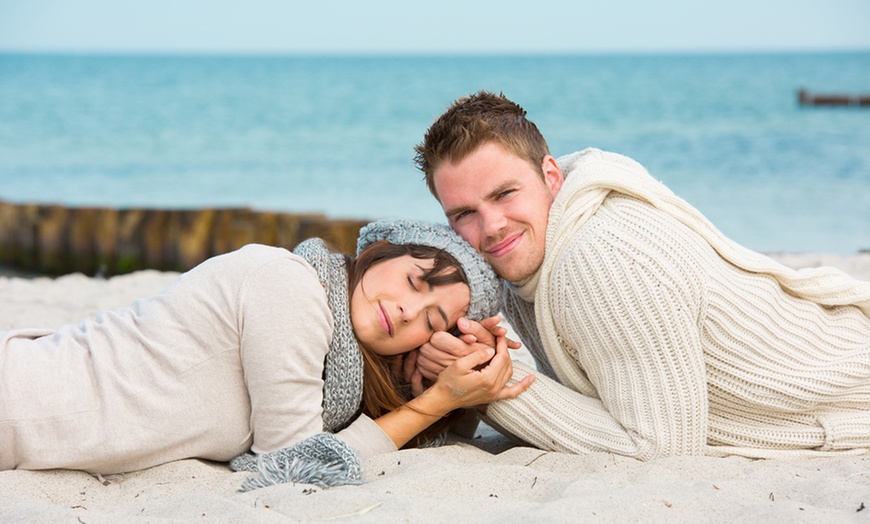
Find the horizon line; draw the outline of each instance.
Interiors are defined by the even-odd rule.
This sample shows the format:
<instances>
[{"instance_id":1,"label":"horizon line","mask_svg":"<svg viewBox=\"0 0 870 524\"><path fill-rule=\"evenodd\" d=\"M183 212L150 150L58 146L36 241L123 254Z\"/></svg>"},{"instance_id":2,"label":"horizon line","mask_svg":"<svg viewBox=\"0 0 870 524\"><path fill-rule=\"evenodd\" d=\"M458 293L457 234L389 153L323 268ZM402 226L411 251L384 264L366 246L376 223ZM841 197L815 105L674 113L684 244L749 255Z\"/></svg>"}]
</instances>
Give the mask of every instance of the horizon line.
<instances>
[{"instance_id":1,"label":"horizon line","mask_svg":"<svg viewBox=\"0 0 870 524\"><path fill-rule=\"evenodd\" d=\"M346 50L250 50L142 49L69 49L47 48L0 48L0 54L7 55L112 56L241 57L450 57L471 57L602 56L682 55L747 55L770 54L782 55L795 54L870 53L869 47L779 48L726 48L680 49L672 48L650 49L551 50L521 51L517 50L495 51L399 51L373 50L360 51Z\"/></svg>"}]
</instances>

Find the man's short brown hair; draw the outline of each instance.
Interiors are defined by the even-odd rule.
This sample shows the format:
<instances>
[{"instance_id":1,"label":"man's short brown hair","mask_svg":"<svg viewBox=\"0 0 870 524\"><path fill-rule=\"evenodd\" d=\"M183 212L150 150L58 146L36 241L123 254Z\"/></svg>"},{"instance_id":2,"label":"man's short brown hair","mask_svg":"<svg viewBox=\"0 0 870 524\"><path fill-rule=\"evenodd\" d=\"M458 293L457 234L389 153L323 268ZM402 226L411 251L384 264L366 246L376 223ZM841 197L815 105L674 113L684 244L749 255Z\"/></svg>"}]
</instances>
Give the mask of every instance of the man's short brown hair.
<instances>
[{"instance_id":1,"label":"man's short brown hair","mask_svg":"<svg viewBox=\"0 0 870 524\"><path fill-rule=\"evenodd\" d=\"M544 157L550 154L548 145L534 123L526 118L526 112L521 106L505 97L502 93L496 94L482 90L477 93L458 99L433 123L424 136L423 143L415 146L415 164L424 173L430 192L438 199L434 184L433 175L436 169L444 163L459 162L485 143L496 142L508 151L529 162L543 177L542 164Z\"/></svg>"}]
</instances>

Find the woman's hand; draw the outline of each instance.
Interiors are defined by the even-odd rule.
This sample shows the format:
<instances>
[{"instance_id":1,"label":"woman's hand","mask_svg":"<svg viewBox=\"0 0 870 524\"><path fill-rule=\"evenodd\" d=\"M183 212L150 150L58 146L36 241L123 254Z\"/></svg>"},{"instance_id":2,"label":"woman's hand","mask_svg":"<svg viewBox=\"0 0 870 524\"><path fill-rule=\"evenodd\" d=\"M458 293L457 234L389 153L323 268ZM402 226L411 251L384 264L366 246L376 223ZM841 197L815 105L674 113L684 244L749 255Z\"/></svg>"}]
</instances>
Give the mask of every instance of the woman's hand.
<instances>
[{"instance_id":1,"label":"woman's hand","mask_svg":"<svg viewBox=\"0 0 870 524\"><path fill-rule=\"evenodd\" d=\"M380 417L375 421L399 449L421 431L454 409L485 404L498 400L516 397L534 382L534 375L529 375L511 386L506 386L513 370L508 352L506 338L497 336L495 349L484 346L470 354L456 360L445 369L434 385L398 409ZM418 373L415 380L419 382L422 378Z\"/></svg>"}]
</instances>

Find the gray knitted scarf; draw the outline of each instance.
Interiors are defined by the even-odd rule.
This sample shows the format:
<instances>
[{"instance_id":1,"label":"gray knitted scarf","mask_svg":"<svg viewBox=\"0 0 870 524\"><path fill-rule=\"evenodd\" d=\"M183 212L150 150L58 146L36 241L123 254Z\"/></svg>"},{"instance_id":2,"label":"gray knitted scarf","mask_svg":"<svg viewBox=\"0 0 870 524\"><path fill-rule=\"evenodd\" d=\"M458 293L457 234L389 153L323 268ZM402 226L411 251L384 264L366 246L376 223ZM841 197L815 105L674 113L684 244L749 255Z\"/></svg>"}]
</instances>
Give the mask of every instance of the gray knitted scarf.
<instances>
[{"instance_id":1,"label":"gray knitted scarf","mask_svg":"<svg viewBox=\"0 0 870 524\"><path fill-rule=\"evenodd\" d=\"M328 306L334 318L334 332L325 361L324 380L323 418L325 431L333 432L340 431L359 409L362 399L363 375L363 357L352 327L349 308L348 280L345 255L330 253L324 242L319 237L302 242L294 251L313 266L326 292Z\"/></svg>"},{"instance_id":2,"label":"gray knitted scarf","mask_svg":"<svg viewBox=\"0 0 870 524\"><path fill-rule=\"evenodd\" d=\"M249 471L257 474L243 482L241 490L246 491L274 484L291 482L314 484L324 487L336 485L361 483L361 462L355 451L331 433L345 428L360 408L362 398L363 368L362 354L353 332L349 310L347 270L345 255L330 253L323 240L314 238L302 243L293 251L312 265L327 295L327 303L334 319L334 332L325 360L324 374L323 423L324 432L313 436L290 447L256 456L247 452L232 460L229 466L236 471Z\"/></svg>"}]
</instances>

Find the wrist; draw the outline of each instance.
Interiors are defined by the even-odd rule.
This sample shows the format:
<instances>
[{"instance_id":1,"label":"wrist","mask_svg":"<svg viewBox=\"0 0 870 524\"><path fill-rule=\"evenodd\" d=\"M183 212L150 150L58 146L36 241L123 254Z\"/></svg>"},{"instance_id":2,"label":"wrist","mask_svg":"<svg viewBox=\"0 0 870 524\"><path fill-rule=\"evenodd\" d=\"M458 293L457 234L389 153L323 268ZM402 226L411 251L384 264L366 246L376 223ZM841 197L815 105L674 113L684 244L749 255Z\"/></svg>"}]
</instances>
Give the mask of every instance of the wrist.
<instances>
[{"instance_id":1,"label":"wrist","mask_svg":"<svg viewBox=\"0 0 870 524\"><path fill-rule=\"evenodd\" d=\"M427 389L419 396L406 403L409 408L419 413L440 418L445 416L458 407L450 403L447 396L438 391L437 385L434 385Z\"/></svg>"}]
</instances>

